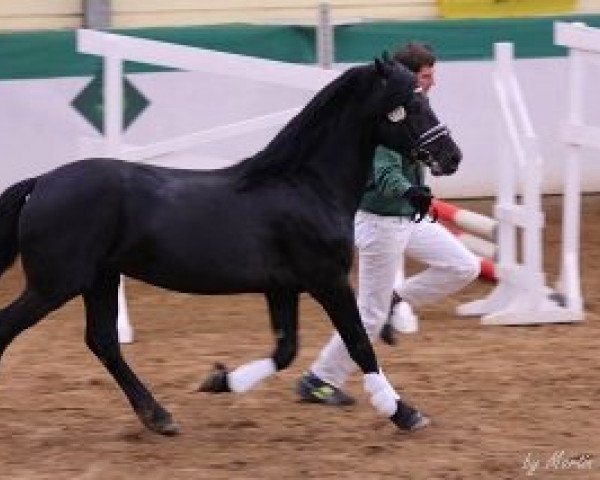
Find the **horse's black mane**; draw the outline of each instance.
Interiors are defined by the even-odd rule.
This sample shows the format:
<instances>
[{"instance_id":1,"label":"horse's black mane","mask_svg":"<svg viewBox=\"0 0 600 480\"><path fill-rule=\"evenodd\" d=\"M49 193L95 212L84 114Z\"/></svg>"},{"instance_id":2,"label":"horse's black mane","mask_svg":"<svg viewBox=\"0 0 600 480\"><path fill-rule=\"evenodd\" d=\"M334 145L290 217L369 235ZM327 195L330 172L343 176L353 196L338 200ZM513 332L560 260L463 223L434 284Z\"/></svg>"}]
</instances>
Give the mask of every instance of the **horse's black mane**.
<instances>
[{"instance_id":1,"label":"horse's black mane","mask_svg":"<svg viewBox=\"0 0 600 480\"><path fill-rule=\"evenodd\" d=\"M242 162L243 167L241 188L246 188L268 179L296 173L311 157L311 153L318 145L324 135L330 135L334 132L328 130L337 120L339 114L344 110L344 106L363 98L365 92L371 89L373 76L375 69L371 64L350 68L316 94L310 102L293 118L289 122L262 151Z\"/></svg>"}]
</instances>

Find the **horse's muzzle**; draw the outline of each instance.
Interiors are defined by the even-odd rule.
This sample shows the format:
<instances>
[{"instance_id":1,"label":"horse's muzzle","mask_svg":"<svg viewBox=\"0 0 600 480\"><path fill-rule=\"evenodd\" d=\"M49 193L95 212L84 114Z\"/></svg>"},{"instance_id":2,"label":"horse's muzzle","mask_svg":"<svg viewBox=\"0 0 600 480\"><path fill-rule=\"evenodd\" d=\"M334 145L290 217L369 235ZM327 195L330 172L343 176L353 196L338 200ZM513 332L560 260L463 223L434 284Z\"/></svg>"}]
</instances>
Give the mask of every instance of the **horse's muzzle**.
<instances>
[{"instance_id":1,"label":"horse's muzzle","mask_svg":"<svg viewBox=\"0 0 600 480\"><path fill-rule=\"evenodd\" d=\"M459 149L457 148L452 151L448 153L442 154L439 159L435 158L432 158L429 164L430 170L434 176L438 176L451 175L456 172L460 163L462 159L462 155Z\"/></svg>"},{"instance_id":2,"label":"horse's muzzle","mask_svg":"<svg viewBox=\"0 0 600 480\"><path fill-rule=\"evenodd\" d=\"M460 163L462 159L462 153L457 148L456 152L454 152L448 155L448 158L446 170L448 175L456 172Z\"/></svg>"}]
</instances>

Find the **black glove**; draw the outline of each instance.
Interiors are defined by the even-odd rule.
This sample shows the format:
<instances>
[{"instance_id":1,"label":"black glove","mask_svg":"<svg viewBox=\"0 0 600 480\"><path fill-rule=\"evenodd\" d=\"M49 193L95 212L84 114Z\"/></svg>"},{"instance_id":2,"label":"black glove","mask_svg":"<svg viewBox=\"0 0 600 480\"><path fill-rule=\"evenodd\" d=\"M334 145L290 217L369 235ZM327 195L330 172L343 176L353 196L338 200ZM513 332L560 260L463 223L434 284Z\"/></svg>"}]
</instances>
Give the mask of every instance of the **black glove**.
<instances>
[{"instance_id":1,"label":"black glove","mask_svg":"<svg viewBox=\"0 0 600 480\"><path fill-rule=\"evenodd\" d=\"M409 202L415 210L412 220L418 223L423 220L428 213L430 208L433 197L431 194L430 188L426 186L411 186L403 195Z\"/></svg>"}]
</instances>

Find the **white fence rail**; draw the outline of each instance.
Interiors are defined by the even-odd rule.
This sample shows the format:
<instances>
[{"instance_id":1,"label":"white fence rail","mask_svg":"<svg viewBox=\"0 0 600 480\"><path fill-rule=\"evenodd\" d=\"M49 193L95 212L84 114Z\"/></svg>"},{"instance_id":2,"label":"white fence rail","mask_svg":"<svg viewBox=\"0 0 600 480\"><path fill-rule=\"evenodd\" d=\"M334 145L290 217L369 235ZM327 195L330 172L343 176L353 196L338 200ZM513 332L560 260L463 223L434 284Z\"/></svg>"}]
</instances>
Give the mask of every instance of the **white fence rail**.
<instances>
[{"instance_id":1,"label":"white fence rail","mask_svg":"<svg viewBox=\"0 0 600 480\"><path fill-rule=\"evenodd\" d=\"M104 118L104 141L98 147L101 153L133 160L141 160L169 153L206 142L226 139L232 136L284 123L299 110L291 109L196 133L142 147L123 144L122 136L122 96L123 62L128 60L188 71L201 72L275 84L290 87L316 91L335 78L339 72L318 67L291 64L196 48L82 29L77 31L77 47L79 52L103 57L104 103L106 111ZM87 138L83 148L92 154L93 143Z\"/></svg>"}]
</instances>

